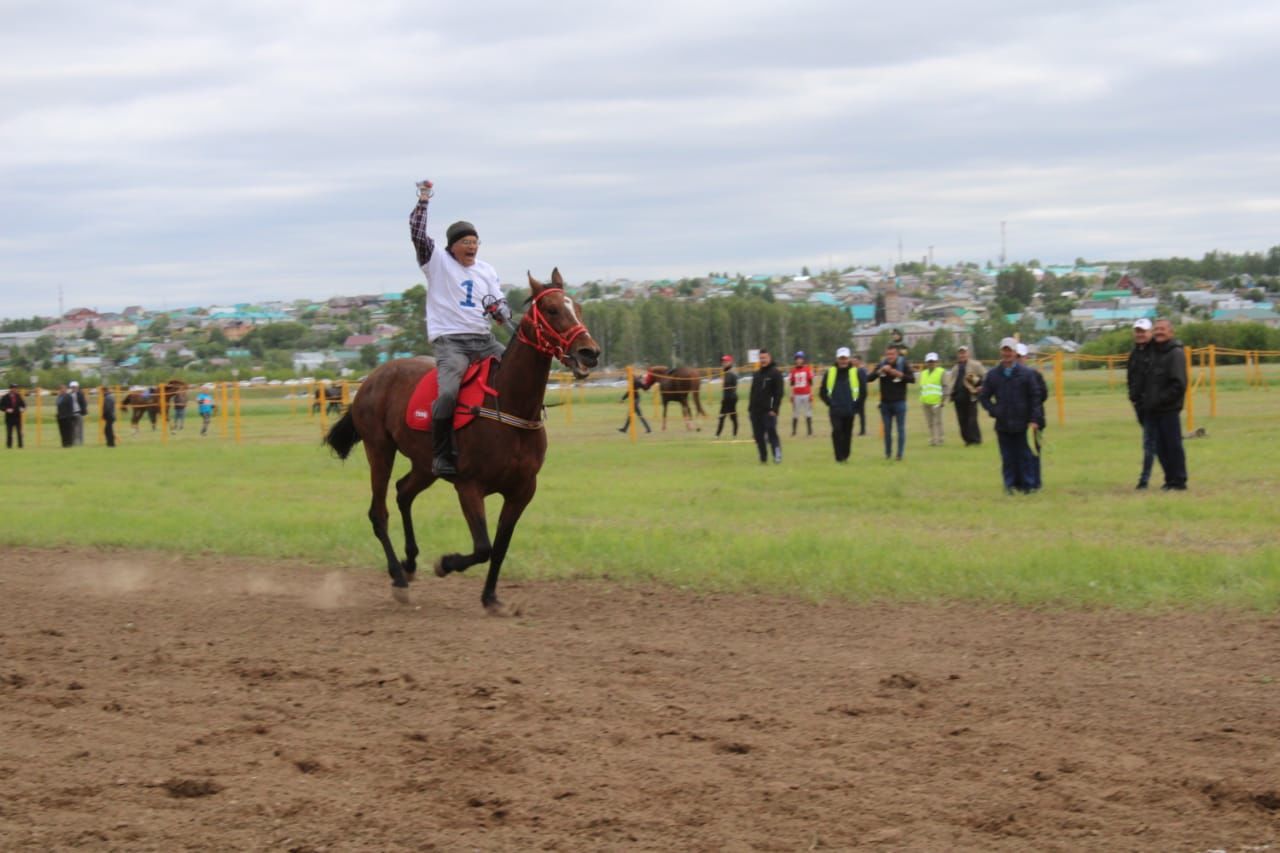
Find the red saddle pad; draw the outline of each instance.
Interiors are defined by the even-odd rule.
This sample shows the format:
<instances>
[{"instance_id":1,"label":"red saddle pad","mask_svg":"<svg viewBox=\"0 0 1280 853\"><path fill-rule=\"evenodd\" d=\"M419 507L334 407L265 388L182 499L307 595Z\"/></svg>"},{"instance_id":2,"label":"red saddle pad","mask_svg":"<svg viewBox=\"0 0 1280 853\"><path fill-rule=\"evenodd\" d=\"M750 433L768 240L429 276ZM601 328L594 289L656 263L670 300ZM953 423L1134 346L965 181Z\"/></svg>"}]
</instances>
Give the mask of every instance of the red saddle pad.
<instances>
[{"instance_id":1,"label":"red saddle pad","mask_svg":"<svg viewBox=\"0 0 1280 853\"><path fill-rule=\"evenodd\" d=\"M488 384L488 379L496 358L488 357L470 365L464 373L455 410L453 426L455 430L464 427L475 418L472 408L482 406L486 394L497 393ZM431 428L431 408L438 394L437 371L433 369L426 373L419 382L410 398L406 411L406 423L412 429L425 431Z\"/></svg>"}]
</instances>

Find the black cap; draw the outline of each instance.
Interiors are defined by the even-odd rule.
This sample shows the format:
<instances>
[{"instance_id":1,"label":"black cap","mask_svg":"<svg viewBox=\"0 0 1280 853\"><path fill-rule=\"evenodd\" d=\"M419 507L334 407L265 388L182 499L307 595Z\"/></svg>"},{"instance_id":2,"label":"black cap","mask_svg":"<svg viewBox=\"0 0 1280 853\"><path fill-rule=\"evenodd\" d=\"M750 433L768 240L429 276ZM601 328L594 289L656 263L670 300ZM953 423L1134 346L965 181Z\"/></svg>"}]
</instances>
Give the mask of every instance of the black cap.
<instances>
[{"instance_id":1,"label":"black cap","mask_svg":"<svg viewBox=\"0 0 1280 853\"><path fill-rule=\"evenodd\" d=\"M478 234L474 226L469 222L460 220L449 226L446 232L447 242L447 248L451 247L454 243L469 236L474 236L478 238Z\"/></svg>"}]
</instances>

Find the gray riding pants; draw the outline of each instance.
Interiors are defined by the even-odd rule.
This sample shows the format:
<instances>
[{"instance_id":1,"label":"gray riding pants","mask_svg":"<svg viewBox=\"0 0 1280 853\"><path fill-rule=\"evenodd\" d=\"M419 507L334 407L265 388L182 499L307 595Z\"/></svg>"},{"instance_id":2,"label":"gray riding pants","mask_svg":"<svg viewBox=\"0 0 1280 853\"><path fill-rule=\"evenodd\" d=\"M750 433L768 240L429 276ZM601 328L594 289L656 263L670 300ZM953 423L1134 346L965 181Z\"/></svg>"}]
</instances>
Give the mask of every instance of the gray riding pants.
<instances>
[{"instance_id":1,"label":"gray riding pants","mask_svg":"<svg viewBox=\"0 0 1280 853\"><path fill-rule=\"evenodd\" d=\"M491 333L447 335L436 338L432 343L437 372L438 396L432 408L433 422L452 418L457 401L461 379L469 364L490 356L501 357L505 349Z\"/></svg>"}]
</instances>

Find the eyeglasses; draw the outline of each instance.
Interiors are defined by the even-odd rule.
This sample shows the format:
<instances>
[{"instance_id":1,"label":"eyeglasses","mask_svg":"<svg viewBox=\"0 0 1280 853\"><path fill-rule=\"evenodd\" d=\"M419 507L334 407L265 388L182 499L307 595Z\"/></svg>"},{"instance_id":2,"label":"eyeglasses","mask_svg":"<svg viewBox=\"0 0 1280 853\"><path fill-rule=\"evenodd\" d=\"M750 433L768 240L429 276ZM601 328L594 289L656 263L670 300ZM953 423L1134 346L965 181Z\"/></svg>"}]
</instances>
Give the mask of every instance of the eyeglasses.
<instances>
[{"instance_id":1,"label":"eyeglasses","mask_svg":"<svg viewBox=\"0 0 1280 853\"><path fill-rule=\"evenodd\" d=\"M480 247L480 241L476 238L465 238L455 242L455 245L466 247Z\"/></svg>"}]
</instances>

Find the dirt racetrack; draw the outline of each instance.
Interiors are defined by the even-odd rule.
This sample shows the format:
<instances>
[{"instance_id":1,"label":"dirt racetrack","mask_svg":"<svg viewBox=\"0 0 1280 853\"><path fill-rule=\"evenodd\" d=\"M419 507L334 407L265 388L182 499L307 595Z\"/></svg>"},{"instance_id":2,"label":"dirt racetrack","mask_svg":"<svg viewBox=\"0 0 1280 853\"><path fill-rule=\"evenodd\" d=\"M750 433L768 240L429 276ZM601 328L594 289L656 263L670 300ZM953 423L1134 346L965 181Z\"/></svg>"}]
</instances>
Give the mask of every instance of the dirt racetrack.
<instances>
[{"instance_id":1,"label":"dirt racetrack","mask_svg":"<svg viewBox=\"0 0 1280 853\"><path fill-rule=\"evenodd\" d=\"M410 607L392 603L383 575L219 558L13 549L0 567L0 848L7 850L806 850L810 849L1280 851L1280 620L1251 614L1066 612L969 605L861 606L685 592L596 581L505 584L499 591L521 614L489 618L479 606L480 575L420 579Z\"/></svg>"}]
</instances>

